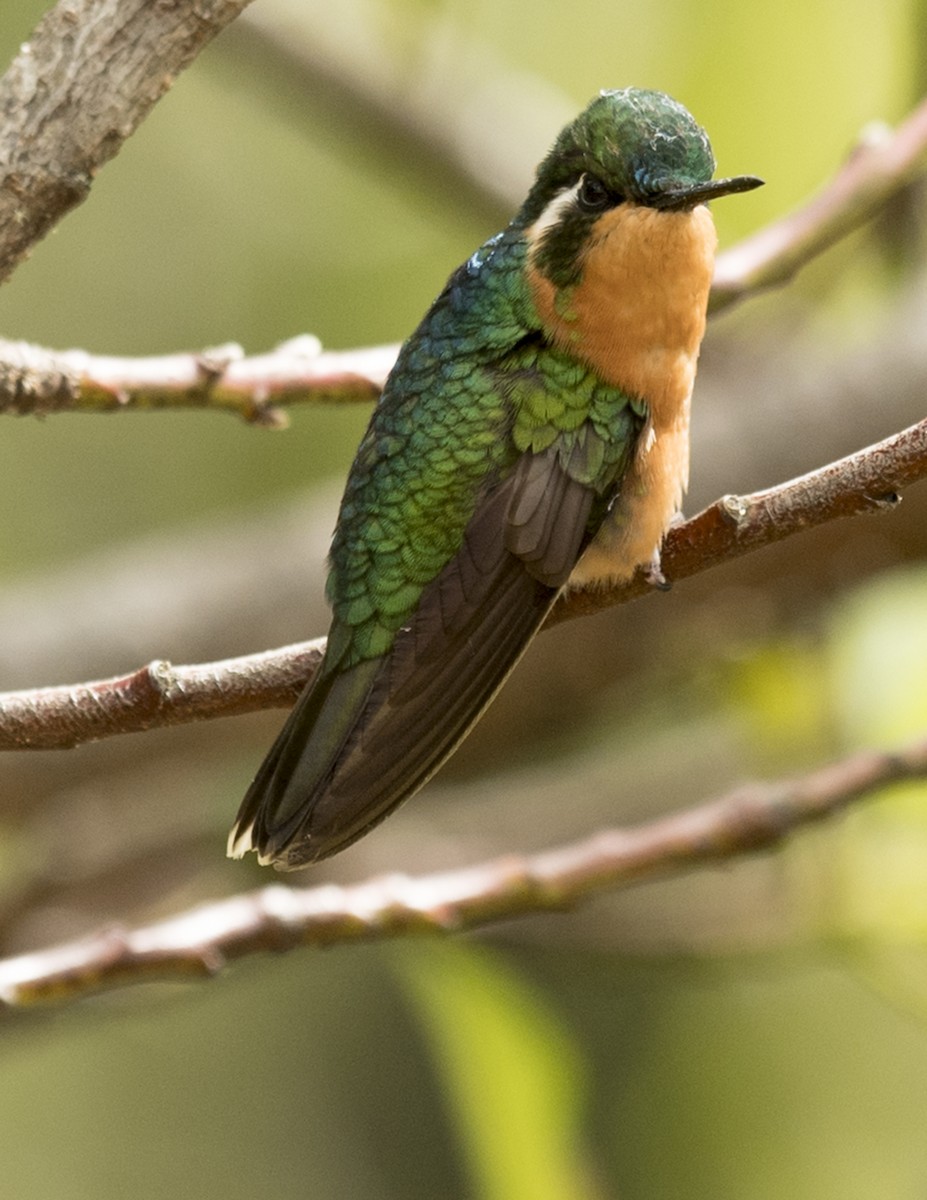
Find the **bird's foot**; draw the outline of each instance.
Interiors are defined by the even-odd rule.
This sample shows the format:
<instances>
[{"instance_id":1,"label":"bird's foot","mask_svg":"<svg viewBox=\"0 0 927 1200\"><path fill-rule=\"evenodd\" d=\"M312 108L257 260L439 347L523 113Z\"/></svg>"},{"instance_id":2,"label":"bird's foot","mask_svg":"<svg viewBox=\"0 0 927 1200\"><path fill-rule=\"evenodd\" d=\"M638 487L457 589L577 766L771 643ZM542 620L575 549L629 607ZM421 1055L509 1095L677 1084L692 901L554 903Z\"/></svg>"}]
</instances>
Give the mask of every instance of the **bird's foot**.
<instances>
[{"instance_id":1,"label":"bird's foot","mask_svg":"<svg viewBox=\"0 0 927 1200\"><path fill-rule=\"evenodd\" d=\"M671 587L671 582L667 580L662 571L661 554L659 545L654 550L650 561L644 569L645 578L652 587L663 592L669 591Z\"/></svg>"},{"instance_id":2,"label":"bird's foot","mask_svg":"<svg viewBox=\"0 0 927 1200\"><path fill-rule=\"evenodd\" d=\"M645 568L645 577L650 585L659 591L669 591L672 585L671 581L667 580L662 571L661 552L661 545L658 545L654 550L649 564ZM667 527L667 531L684 524L686 519L684 514L681 510L677 510L670 519Z\"/></svg>"}]
</instances>

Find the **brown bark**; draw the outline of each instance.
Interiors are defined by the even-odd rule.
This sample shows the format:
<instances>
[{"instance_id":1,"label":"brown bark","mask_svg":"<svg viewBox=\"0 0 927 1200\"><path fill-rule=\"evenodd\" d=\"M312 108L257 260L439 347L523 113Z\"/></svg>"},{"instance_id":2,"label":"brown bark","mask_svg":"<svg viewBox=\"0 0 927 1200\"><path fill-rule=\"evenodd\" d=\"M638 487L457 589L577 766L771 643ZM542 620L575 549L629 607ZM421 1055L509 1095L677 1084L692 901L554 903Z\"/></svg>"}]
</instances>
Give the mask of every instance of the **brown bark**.
<instances>
[{"instance_id":1,"label":"brown bark","mask_svg":"<svg viewBox=\"0 0 927 1200\"><path fill-rule=\"evenodd\" d=\"M155 0L63 0L43 18L0 82L0 281L6 279L25 255L63 216L87 197L97 171L112 158L182 71L209 41L240 13L250 0Z\"/></svg>"}]
</instances>

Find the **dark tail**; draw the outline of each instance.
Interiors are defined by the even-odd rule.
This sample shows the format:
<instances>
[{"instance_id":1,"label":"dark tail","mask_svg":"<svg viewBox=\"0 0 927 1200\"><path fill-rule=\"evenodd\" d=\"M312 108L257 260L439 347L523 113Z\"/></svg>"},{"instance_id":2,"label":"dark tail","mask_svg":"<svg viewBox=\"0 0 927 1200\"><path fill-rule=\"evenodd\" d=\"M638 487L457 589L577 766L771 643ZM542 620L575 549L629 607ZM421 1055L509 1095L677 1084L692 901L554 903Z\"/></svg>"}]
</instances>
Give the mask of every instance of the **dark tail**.
<instances>
[{"instance_id":1,"label":"dark tail","mask_svg":"<svg viewBox=\"0 0 927 1200\"><path fill-rule=\"evenodd\" d=\"M523 456L512 473L484 497L464 534L461 548L435 580L425 587L414 612L397 634L389 654L344 668L326 659L295 707L245 797L228 843L233 857L256 849L262 862L291 870L331 855L357 840L424 784L460 743L500 688L545 619L585 543L593 491L567 474L554 447L543 453Z\"/></svg>"}]
</instances>

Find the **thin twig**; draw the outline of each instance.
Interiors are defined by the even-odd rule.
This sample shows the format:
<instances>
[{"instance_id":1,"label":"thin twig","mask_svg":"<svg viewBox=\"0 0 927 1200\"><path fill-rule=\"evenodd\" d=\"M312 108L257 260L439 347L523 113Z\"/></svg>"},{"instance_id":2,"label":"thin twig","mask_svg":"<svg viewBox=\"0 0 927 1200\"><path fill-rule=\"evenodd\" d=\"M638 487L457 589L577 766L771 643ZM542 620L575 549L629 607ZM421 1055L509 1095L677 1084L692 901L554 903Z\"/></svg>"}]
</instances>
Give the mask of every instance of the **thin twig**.
<instances>
[{"instance_id":1,"label":"thin twig","mask_svg":"<svg viewBox=\"0 0 927 1200\"><path fill-rule=\"evenodd\" d=\"M0 414L15 415L187 408L203 408L230 412L249 422L273 428L284 428L288 421L281 406L311 400L316 402L373 401L379 394L398 353L398 346L371 347L342 353L322 351L319 341L307 334L285 342L269 353L246 357L241 347L234 343L200 351L148 357L93 356L79 350L52 351L26 343L0 341Z\"/></svg>"},{"instance_id":2,"label":"thin twig","mask_svg":"<svg viewBox=\"0 0 927 1200\"><path fill-rule=\"evenodd\" d=\"M198 666L174 667L164 662L152 663L124 677L82 684L0 694L0 750L63 748L117 734L291 704L320 661L323 639L277 650ZM891 511L900 501L901 489L927 476L927 419L883 441L797 479L751 495L725 496L668 534L662 557L662 569L669 580L680 580L828 521L861 513ZM630 582L617 588L569 592L552 612L547 625L594 613L650 593L652 586L641 571Z\"/></svg>"},{"instance_id":3,"label":"thin twig","mask_svg":"<svg viewBox=\"0 0 927 1200\"><path fill-rule=\"evenodd\" d=\"M146 981L209 978L233 960L256 953L481 928L504 919L571 908L587 897L773 848L800 827L828 817L892 783L927 776L927 738L894 753L861 753L792 780L746 786L715 801L629 829L608 829L585 840L531 856L510 855L463 870L415 878L393 875L348 887L328 885L304 889L276 885L202 906L164 921L132 931L110 929L85 940L0 962L0 1002L11 1008L72 1001L88 995Z\"/></svg>"},{"instance_id":4,"label":"thin twig","mask_svg":"<svg viewBox=\"0 0 927 1200\"><path fill-rule=\"evenodd\" d=\"M717 312L744 297L789 281L802 267L871 218L927 168L927 100L922 101L895 131L881 125L869 128L842 169L830 181L819 194L795 212L771 224L720 255L717 259L709 312Z\"/></svg>"}]
</instances>

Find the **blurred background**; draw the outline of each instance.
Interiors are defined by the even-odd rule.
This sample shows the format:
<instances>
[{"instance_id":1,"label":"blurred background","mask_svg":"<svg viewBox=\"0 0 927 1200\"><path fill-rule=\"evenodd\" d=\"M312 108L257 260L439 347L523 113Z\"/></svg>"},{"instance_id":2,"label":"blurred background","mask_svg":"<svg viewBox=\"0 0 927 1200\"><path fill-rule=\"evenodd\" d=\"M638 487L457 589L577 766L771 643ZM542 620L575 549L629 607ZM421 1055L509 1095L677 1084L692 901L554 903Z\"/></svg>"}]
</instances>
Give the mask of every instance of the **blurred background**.
<instances>
[{"instance_id":1,"label":"blurred background","mask_svg":"<svg viewBox=\"0 0 927 1200\"><path fill-rule=\"evenodd\" d=\"M359 1200L864 1199L923 1200L927 1190L927 811L924 788L906 786L759 859L594 901L575 914L523 920L475 937L252 958L207 985L152 985L0 1024L0 1160L6 1194L20 1198L303 1197ZM569 6L520 0L261 0L197 61L98 179L88 202L39 247L0 294L0 336L103 354L152 354L237 341L256 353L304 331L339 349L399 340L412 329L451 269L510 217L554 135L599 88L635 84L670 91L709 129L721 174L759 173L768 186L715 208L723 247L793 207L830 177L871 122L898 122L927 89L926 0L805 0L758 7L725 0L576 0ZM894 746L927 729L927 486L890 515L831 525L627 607L541 636L479 729L426 791L359 846L291 882L358 881L378 872L449 869L509 850L532 850L705 800L748 778L786 776L863 746ZM129 670L155 657L195 663L323 634L322 568L338 496L368 409L303 405L285 432L268 432L213 413L5 419L0 440L0 689L63 683ZM723 492L755 490L826 463L923 417L927 370L927 226L924 187L916 185L875 222L813 264L797 282L712 322L696 389L691 513ZM119 739L69 752L8 755L0 765L0 951L10 955L275 881L255 865L224 860L225 829L283 714L275 712ZM6 63L45 10L41 0L4 0L0 47Z\"/></svg>"}]
</instances>

